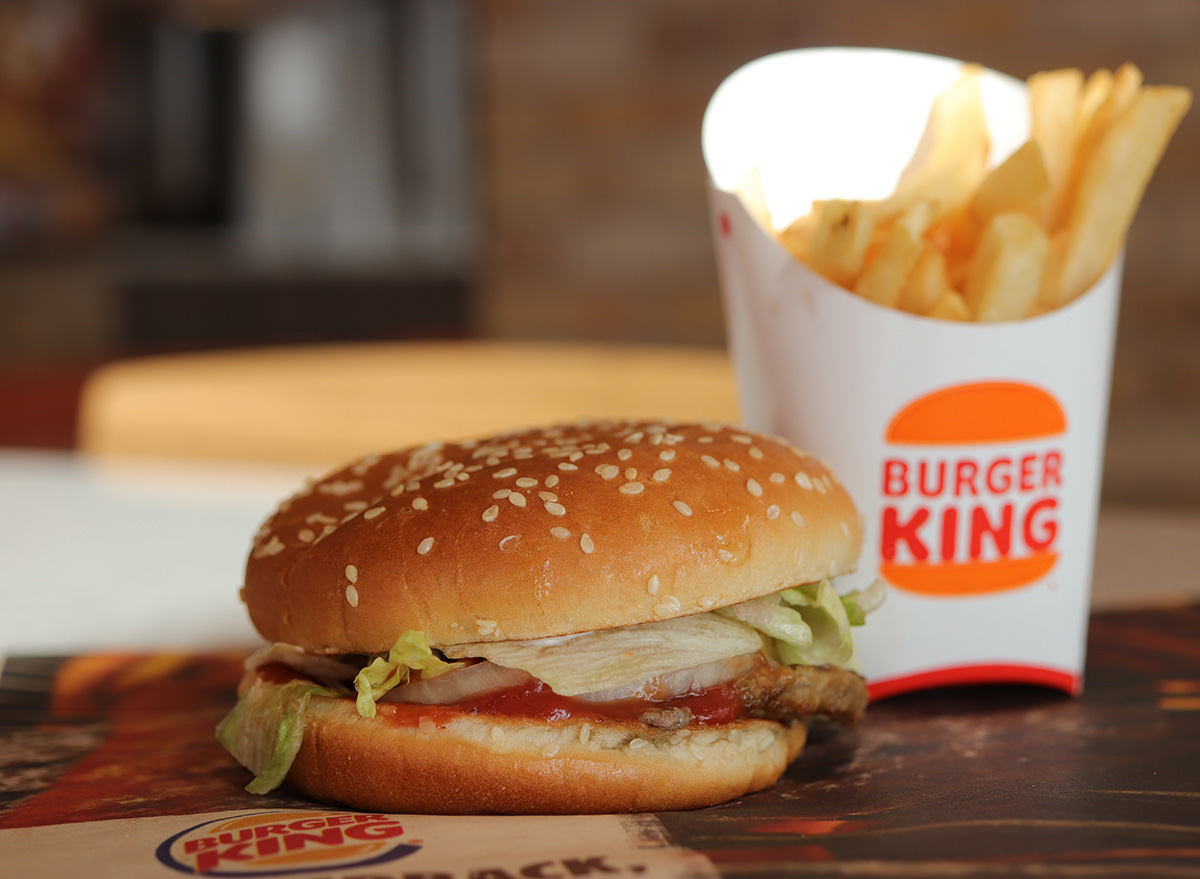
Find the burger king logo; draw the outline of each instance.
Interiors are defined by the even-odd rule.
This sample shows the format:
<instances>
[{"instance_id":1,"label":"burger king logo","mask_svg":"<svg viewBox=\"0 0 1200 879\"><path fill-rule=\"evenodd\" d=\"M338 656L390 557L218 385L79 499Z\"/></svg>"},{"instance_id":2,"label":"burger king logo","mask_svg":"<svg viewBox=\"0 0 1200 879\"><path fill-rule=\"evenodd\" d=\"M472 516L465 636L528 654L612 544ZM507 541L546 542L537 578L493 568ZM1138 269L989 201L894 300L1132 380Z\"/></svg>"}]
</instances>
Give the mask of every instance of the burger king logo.
<instances>
[{"instance_id":1,"label":"burger king logo","mask_svg":"<svg viewBox=\"0 0 1200 879\"><path fill-rule=\"evenodd\" d=\"M157 860L181 873L228 877L278 876L380 864L406 856L420 848L418 841L406 839L403 827L394 816L348 812L297 811L245 814L218 819L193 826L163 842L156 851Z\"/></svg>"},{"instance_id":2,"label":"burger king logo","mask_svg":"<svg viewBox=\"0 0 1200 879\"><path fill-rule=\"evenodd\" d=\"M1059 511L1065 464L1061 442L1068 425L1063 408L1049 392L1029 384L997 381L958 385L941 389L910 402L893 417L885 433L887 448L881 474L880 575L897 589L930 596L967 596L1017 589L1042 579L1058 561Z\"/></svg>"}]
</instances>

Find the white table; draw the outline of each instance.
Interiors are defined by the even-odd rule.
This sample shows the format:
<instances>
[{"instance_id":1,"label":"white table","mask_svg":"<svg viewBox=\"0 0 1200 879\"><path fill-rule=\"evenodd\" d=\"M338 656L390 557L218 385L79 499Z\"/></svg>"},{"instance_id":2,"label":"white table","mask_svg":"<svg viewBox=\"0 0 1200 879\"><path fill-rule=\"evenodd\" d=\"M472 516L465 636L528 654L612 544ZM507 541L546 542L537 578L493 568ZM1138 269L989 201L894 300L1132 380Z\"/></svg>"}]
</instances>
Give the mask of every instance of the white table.
<instances>
[{"instance_id":1,"label":"white table","mask_svg":"<svg viewBox=\"0 0 1200 879\"><path fill-rule=\"evenodd\" d=\"M258 640L237 597L251 536L282 498L299 486L305 473L295 468L144 462L91 462L65 453L0 451L0 654L39 654L108 648L210 648L254 643Z\"/></svg>"},{"instance_id":2,"label":"white table","mask_svg":"<svg viewBox=\"0 0 1200 879\"><path fill-rule=\"evenodd\" d=\"M94 649L206 649L253 645L260 642L236 596L252 535L281 499L297 488L309 471L296 467L132 460L93 462L70 454L0 451L0 655L43 654ZM1164 510L1107 509L1102 511L1092 605L1099 610L1200 599L1200 513Z\"/></svg>"}]
</instances>

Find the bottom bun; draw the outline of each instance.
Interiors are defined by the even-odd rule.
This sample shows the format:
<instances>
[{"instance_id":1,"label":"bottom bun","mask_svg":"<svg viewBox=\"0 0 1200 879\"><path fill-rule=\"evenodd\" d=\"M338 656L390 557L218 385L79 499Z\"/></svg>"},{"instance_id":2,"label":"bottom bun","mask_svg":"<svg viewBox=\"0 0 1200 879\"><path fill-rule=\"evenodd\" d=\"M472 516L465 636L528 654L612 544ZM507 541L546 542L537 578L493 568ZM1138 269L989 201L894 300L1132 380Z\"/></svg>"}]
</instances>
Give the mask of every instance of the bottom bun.
<instances>
[{"instance_id":1,"label":"bottom bun","mask_svg":"<svg viewBox=\"0 0 1200 879\"><path fill-rule=\"evenodd\" d=\"M664 732L641 724L568 722L551 725L521 718L476 716L433 709L417 723L402 723L382 704L377 719L361 718L352 699L315 699L310 703L303 743L287 777L292 786L317 799L377 812L461 814L548 814L669 811L716 804L772 785L801 751L806 737L805 724L745 719L724 725ZM406 705L405 716L418 717Z\"/></svg>"}]
</instances>

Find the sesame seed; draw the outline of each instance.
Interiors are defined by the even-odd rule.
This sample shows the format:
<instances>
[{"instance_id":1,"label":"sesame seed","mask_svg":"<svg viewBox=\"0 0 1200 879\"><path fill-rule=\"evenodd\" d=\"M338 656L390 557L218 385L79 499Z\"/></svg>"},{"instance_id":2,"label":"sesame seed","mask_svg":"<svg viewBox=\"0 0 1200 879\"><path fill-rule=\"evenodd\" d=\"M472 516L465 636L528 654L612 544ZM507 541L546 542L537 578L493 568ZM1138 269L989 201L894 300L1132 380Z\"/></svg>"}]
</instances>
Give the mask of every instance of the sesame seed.
<instances>
[{"instance_id":1,"label":"sesame seed","mask_svg":"<svg viewBox=\"0 0 1200 879\"><path fill-rule=\"evenodd\" d=\"M627 448L623 448L618 451L617 455L620 461L624 461L628 460L633 454L631 450Z\"/></svg>"},{"instance_id":2,"label":"sesame seed","mask_svg":"<svg viewBox=\"0 0 1200 879\"><path fill-rule=\"evenodd\" d=\"M286 548L283 543L278 534L271 534L271 539L261 548L254 551L254 557L261 558L264 556L276 556Z\"/></svg>"},{"instance_id":3,"label":"sesame seed","mask_svg":"<svg viewBox=\"0 0 1200 879\"><path fill-rule=\"evenodd\" d=\"M735 442L743 444L748 445L752 443L752 438L745 435L735 434L730 437Z\"/></svg>"},{"instance_id":4,"label":"sesame seed","mask_svg":"<svg viewBox=\"0 0 1200 879\"><path fill-rule=\"evenodd\" d=\"M502 499L508 497L512 493L511 489L504 488L497 491L492 494L492 499Z\"/></svg>"},{"instance_id":5,"label":"sesame seed","mask_svg":"<svg viewBox=\"0 0 1200 879\"><path fill-rule=\"evenodd\" d=\"M363 518L369 520L379 516L386 511L386 508L382 506L377 506L366 510L363 514Z\"/></svg>"},{"instance_id":6,"label":"sesame seed","mask_svg":"<svg viewBox=\"0 0 1200 879\"><path fill-rule=\"evenodd\" d=\"M345 569L345 576L352 584L357 582L358 576L358 568L354 565L347 565Z\"/></svg>"},{"instance_id":7,"label":"sesame seed","mask_svg":"<svg viewBox=\"0 0 1200 879\"><path fill-rule=\"evenodd\" d=\"M628 746L630 750L637 750L647 746L651 743L647 740L639 737L640 738L635 738L630 741Z\"/></svg>"},{"instance_id":8,"label":"sesame seed","mask_svg":"<svg viewBox=\"0 0 1200 879\"><path fill-rule=\"evenodd\" d=\"M631 481L637 479L637 469L630 467L625 470L624 473L625 479Z\"/></svg>"},{"instance_id":9,"label":"sesame seed","mask_svg":"<svg viewBox=\"0 0 1200 879\"><path fill-rule=\"evenodd\" d=\"M779 472L774 472L770 474L769 481L775 484L782 484L787 480L783 473Z\"/></svg>"},{"instance_id":10,"label":"sesame seed","mask_svg":"<svg viewBox=\"0 0 1200 879\"><path fill-rule=\"evenodd\" d=\"M544 506L545 510L552 515L557 516L561 516L565 515L566 510L564 506L555 502L547 502Z\"/></svg>"},{"instance_id":11,"label":"sesame seed","mask_svg":"<svg viewBox=\"0 0 1200 879\"><path fill-rule=\"evenodd\" d=\"M511 551L516 549L519 545L521 539L519 535L508 535L500 541L499 546L502 551Z\"/></svg>"},{"instance_id":12,"label":"sesame seed","mask_svg":"<svg viewBox=\"0 0 1200 879\"><path fill-rule=\"evenodd\" d=\"M661 601L655 605L653 609L656 616L664 617L668 617L678 613L681 608L679 600L673 596L666 595L662 597Z\"/></svg>"},{"instance_id":13,"label":"sesame seed","mask_svg":"<svg viewBox=\"0 0 1200 879\"><path fill-rule=\"evenodd\" d=\"M537 486L540 482L536 479L527 477L522 477L515 480L515 485L522 488L529 488Z\"/></svg>"},{"instance_id":14,"label":"sesame seed","mask_svg":"<svg viewBox=\"0 0 1200 879\"><path fill-rule=\"evenodd\" d=\"M412 508L421 511L428 510L429 507L428 502L424 497L415 497L412 502Z\"/></svg>"},{"instance_id":15,"label":"sesame seed","mask_svg":"<svg viewBox=\"0 0 1200 879\"><path fill-rule=\"evenodd\" d=\"M515 467L509 467L497 471L492 474L494 478L505 478L513 476L518 472Z\"/></svg>"},{"instance_id":16,"label":"sesame seed","mask_svg":"<svg viewBox=\"0 0 1200 879\"><path fill-rule=\"evenodd\" d=\"M756 446L751 446L748 451L749 455L753 458L757 460L762 460L764 456L763 452Z\"/></svg>"},{"instance_id":17,"label":"sesame seed","mask_svg":"<svg viewBox=\"0 0 1200 879\"><path fill-rule=\"evenodd\" d=\"M558 495L552 492L546 491L540 491L538 497L546 502L554 502L558 500Z\"/></svg>"},{"instance_id":18,"label":"sesame seed","mask_svg":"<svg viewBox=\"0 0 1200 879\"><path fill-rule=\"evenodd\" d=\"M710 467L716 468L720 466L720 462L713 456L706 454L701 456L701 460Z\"/></svg>"},{"instance_id":19,"label":"sesame seed","mask_svg":"<svg viewBox=\"0 0 1200 879\"><path fill-rule=\"evenodd\" d=\"M555 474L551 474L545 478L544 483L547 488L553 488L557 486L559 482L559 476Z\"/></svg>"},{"instance_id":20,"label":"sesame seed","mask_svg":"<svg viewBox=\"0 0 1200 879\"><path fill-rule=\"evenodd\" d=\"M350 501L343 504L343 508L348 511L355 512L360 512L365 509L370 505L365 501L357 500L359 501Z\"/></svg>"},{"instance_id":21,"label":"sesame seed","mask_svg":"<svg viewBox=\"0 0 1200 879\"><path fill-rule=\"evenodd\" d=\"M344 481L334 480L328 482L322 483L317 486L317 491L322 494L332 495L338 497L344 496L359 491L364 487L364 483L360 480Z\"/></svg>"},{"instance_id":22,"label":"sesame seed","mask_svg":"<svg viewBox=\"0 0 1200 879\"><path fill-rule=\"evenodd\" d=\"M315 533L310 529L306 529L299 530L297 537L302 543L311 543L315 538Z\"/></svg>"},{"instance_id":23,"label":"sesame seed","mask_svg":"<svg viewBox=\"0 0 1200 879\"><path fill-rule=\"evenodd\" d=\"M354 585L347 585L345 588L345 598L348 604L352 607L357 607L359 602L359 595Z\"/></svg>"},{"instance_id":24,"label":"sesame seed","mask_svg":"<svg viewBox=\"0 0 1200 879\"><path fill-rule=\"evenodd\" d=\"M440 489L451 487L456 484L456 479L453 477L449 477L434 483L432 487Z\"/></svg>"},{"instance_id":25,"label":"sesame seed","mask_svg":"<svg viewBox=\"0 0 1200 879\"><path fill-rule=\"evenodd\" d=\"M791 520L799 527L805 527L806 523L804 517L798 512L794 511L790 513Z\"/></svg>"},{"instance_id":26,"label":"sesame seed","mask_svg":"<svg viewBox=\"0 0 1200 879\"><path fill-rule=\"evenodd\" d=\"M717 554L719 559L723 562L728 563L734 561L736 557L731 551L722 548L718 550Z\"/></svg>"},{"instance_id":27,"label":"sesame seed","mask_svg":"<svg viewBox=\"0 0 1200 879\"><path fill-rule=\"evenodd\" d=\"M813 490L813 482L806 472L800 471L795 474L794 481L802 488L809 490Z\"/></svg>"},{"instance_id":28,"label":"sesame seed","mask_svg":"<svg viewBox=\"0 0 1200 879\"><path fill-rule=\"evenodd\" d=\"M507 497L510 503L520 508L524 508L527 502L525 496L519 492L511 492Z\"/></svg>"},{"instance_id":29,"label":"sesame seed","mask_svg":"<svg viewBox=\"0 0 1200 879\"><path fill-rule=\"evenodd\" d=\"M572 462L576 462L584 457L584 453L581 451L575 451L570 454L568 460Z\"/></svg>"},{"instance_id":30,"label":"sesame seed","mask_svg":"<svg viewBox=\"0 0 1200 879\"><path fill-rule=\"evenodd\" d=\"M499 511L499 507L496 505L492 505L482 513L482 518L484 522L492 522L497 518Z\"/></svg>"},{"instance_id":31,"label":"sesame seed","mask_svg":"<svg viewBox=\"0 0 1200 879\"><path fill-rule=\"evenodd\" d=\"M660 577L656 574L652 574L647 583L647 591L650 596L656 596L660 587Z\"/></svg>"},{"instance_id":32,"label":"sesame seed","mask_svg":"<svg viewBox=\"0 0 1200 879\"><path fill-rule=\"evenodd\" d=\"M626 440L632 443L636 443L641 441L644 437L644 433L642 431L638 431L634 433L627 436Z\"/></svg>"},{"instance_id":33,"label":"sesame seed","mask_svg":"<svg viewBox=\"0 0 1200 879\"><path fill-rule=\"evenodd\" d=\"M548 744L542 747L541 752L542 756L548 758L554 757L559 751L559 744Z\"/></svg>"},{"instance_id":34,"label":"sesame seed","mask_svg":"<svg viewBox=\"0 0 1200 879\"><path fill-rule=\"evenodd\" d=\"M475 620L477 631L482 635L488 635L494 633L498 627L498 623L493 620L480 618Z\"/></svg>"},{"instance_id":35,"label":"sesame seed","mask_svg":"<svg viewBox=\"0 0 1200 879\"><path fill-rule=\"evenodd\" d=\"M711 436L705 435L697 438L697 442L703 444L710 444L714 442L714 438Z\"/></svg>"},{"instance_id":36,"label":"sesame seed","mask_svg":"<svg viewBox=\"0 0 1200 879\"><path fill-rule=\"evenodd\" d=\"M419 489L420 485L419 480L414 479L405 484L405 490L410 491L415 491Z\"/></svg>"},{"instance_id":37,"label":"sesame seed","mask_svg":"<svg viewBox=\"0 0 1200 879\"><path fill-rule=\"evenodd\" d=\"M672 471L667 468L663 468L654 472L653 479L656 482L665 482L670 478Z\"/></svg>"},{"instance_id":38,"label":"sesame seed","mask_svg":"<svg viewBox=\"0 0 1200 879\"><path fill-rule=\"evenodd\" d=\"M708 610L718 603L718 598L714 596L704 596L699 602L699 604L703 609Z\"/></svg>"},{"instance_id":39,"label":"sesame seed","mask_svg":"<svg viewBox=\"0 0 1200 879\"><path fill-rule=\"evenodd\" d=\"M490 455L485 459L485 464L489 466L495 466L499 464L501 459L494 455Z\"/></svg>"},{"instance_id":40,"label":"sesame seed","mask_svg":"<svg viewBox=\"0 0 1200 879\"><path fill-rule=\"evenodd\" d=\"M573 463L563 462L558 465L558 469L562 471L574 471L578 470L578 466Z\"/></svg>"},{"instance_id":41,"label":"sesame seed","mask_svg":"<svg viewBox=\"0 0 1200 879\"><path fill-rule=\"evenodd\" d=\"M818 493L823 495L826 494L829 489L825 478L819 478L813 481L814 486Z\"/></svg>"},{"instance_id":42,"label":"sesame seed","mask_svg":"<svg viewBox=\"0 0 1200 879\"><path fill-rule=\"evenodd\" d=\"M746 487L750 494L756 497L760 497L764 494L762 486L754 479L752 478L746 482Z\"/></svg>"},{"instance_id":43,"label":"sesame seed","mask_svg":"<svg viewBox=\"0 0 1200 879\"><path fill-rule=\"evenodd\" d=\"M583 552L587 554L593 553L595 548L594 543L588 534L584 533L581 537L580 542L580 546Z\"/></svg>"},{"instance_id":44,"label":"sesame seed","mask_svg":"<svg viewBox=\"0 0 1200 879\"><path fill-rule=\"evenodd\" d=\"M683 501L677 500L672 503L673 505L679 512L685 516L691 516L693 513L692 508Z\"/></svg>"},{"instance_id":45,"label":"sesame seed","mask_svg":"<svg viewBox=\"0 0 1200 879\"><path fill-rule=\"evenodd\" d=\"M740 466L735 462L728 458L723 461L725 467L732 472L737 472L740 470Z\"/></svg>"},{"instance_id":46,"label":"sesame seed","mask_svg":"<svg viewBox=\"0 0 1200 879\"><path fill-rule=\"evenodd\" d=\"M660 452L659 455L660 460L667 462L671 461L675 458L676 452L672 449L667 449Z\"/></svg>"},{"instance_id":47,"label":"sesame seed","mask_svg":"<svg viewBox=\"0 0 1200 879\"><path fill-rule=\"evenodd\" d=\"M585 722L580 729L579 738L580 743L586 745L590 739L591 725Z\"/></svg>"},{"instance_id":48,"label":"sesame seed","mask_svg":"<svg viewBox=\"0 0 1200 879\"><path fill-rule=\"evenodd\" d=\"M571 536L571 532L567 528L560 526L556 526L550 529L551 535L559 539L565 539Z\"/></svg>"},{"instance_id":49,"label":"sesame seed","mask_svg":"<svg viewBox=\"0 0 1200 879\"><path fill-rule=\"evenodd\" d=\"M644 489L644 485L640 482L635 481L631 482L628 482L620 486L619 491L628 495L635 495L640 494Z\"/></svg>"},{"instance_id":50,"label":"sesame seed","mask_svg":"<svg viewBox=\"0 0 1200 879\"><path fill-rule=\"evenodd\" d=\"M849 537L850 533L850 529L846 522L842 521L840 524L842 532L844 536Z\"/></svg>"},{"instance_id":51,"label":"sesame seed","mask_svg":"<svg viewBox=\"0 0 1200 879\"><path fill-rule=\"evenodd\" d=\"M779 505L771 504L766 510L767 519L773 520L778 518L781 511Z\"/></svg>"},{"instance_id":52,"label":"sesame seed","mask_svg":"<svg viewBox=\"0 0 1200 879\"><path fill-rule=\"evenodd\" d=\"M620 474L620 469L617 465L610 464L600 465L595 468L595 472L605 479L612 479Z\"/></svg>"},{"instance_id":53,"label":"sesame seed","mask_svg":"<svg viewBox=\"0 0 1200 879\"><path fill-rule=\"evenodd\" d=\"M422 555L428 554L432 548L434 543L434 538L431 536L423 539L418 545L417 552Z\"/></svg>"},{"instance_id":54,"label":"sesame seed","mask_svg":"<svg viewBox=\"0 0 1200 879\"><path fill-rule=\"evenodd\" d=\"M334 517L323 514L319 512L311 514L305 519L306 524L313 524L317 523L326 524L336 524L338 520Z\"/></svg>"}]
</instances>

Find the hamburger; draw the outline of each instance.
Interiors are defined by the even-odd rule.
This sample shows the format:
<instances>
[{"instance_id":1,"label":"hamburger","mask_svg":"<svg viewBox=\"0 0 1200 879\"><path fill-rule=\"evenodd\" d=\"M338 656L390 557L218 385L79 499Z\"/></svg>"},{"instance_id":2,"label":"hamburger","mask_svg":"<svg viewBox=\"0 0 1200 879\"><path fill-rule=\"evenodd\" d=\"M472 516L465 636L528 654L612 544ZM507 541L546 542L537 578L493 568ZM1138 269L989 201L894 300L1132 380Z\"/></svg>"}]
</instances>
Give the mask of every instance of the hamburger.
<instances>
[{"instance_id":1,"label":"hamburger","mask_svg":"<svg viewBox=\"0 0 1200 879\"><path fill-rule=\"evenodd\" d=\"M850 629L877 600L876 589L840 596L829 580L854 568L862 530L853 502L826 466L780 440L730 426L621 421L560 426L456 443L439 443L363 458L313 482L282 504L255 536L241 593L254 625L271 644L248 658L237 704L217 730L221 743L256 776L247 789L261 794L285 782L315 799L373 811L432 813L572 813L675 810L714 804L772 785L800 752L814 718L853 727L864 713L868 690L855 668Z\"/></svg>"}]
</instances>

